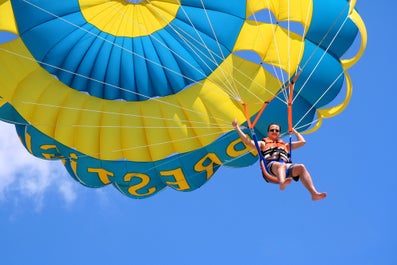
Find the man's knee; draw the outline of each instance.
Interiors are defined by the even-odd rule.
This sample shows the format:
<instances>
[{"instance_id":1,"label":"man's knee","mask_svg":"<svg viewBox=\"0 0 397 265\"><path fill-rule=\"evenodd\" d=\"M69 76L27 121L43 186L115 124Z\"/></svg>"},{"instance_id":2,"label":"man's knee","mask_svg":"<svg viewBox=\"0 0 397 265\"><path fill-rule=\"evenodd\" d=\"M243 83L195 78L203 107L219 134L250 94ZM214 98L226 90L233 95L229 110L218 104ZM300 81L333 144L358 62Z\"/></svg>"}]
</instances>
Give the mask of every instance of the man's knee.
<instances>
[{"instance_id":1,"label":"man's knee","mask_svg":"<svg viewBox=\"0 0 397 265\"><path fill-rule=\"evenodd\" d=\"M272 169L271 170L278 173L282 173L285 172L286 165L283 163L276 162L272 165Z\"/></svg>"},{"instance_id":2,"label":"man's knee","mask_svg":"<svg viewBox=\"0 0 397 265\"><path fill-rule=\"evenodd\" d=\"M294 174L299 175L306 171L306 167L302 164L295 164L293 168L293 172Z\"/></svg>"}]
</instances>

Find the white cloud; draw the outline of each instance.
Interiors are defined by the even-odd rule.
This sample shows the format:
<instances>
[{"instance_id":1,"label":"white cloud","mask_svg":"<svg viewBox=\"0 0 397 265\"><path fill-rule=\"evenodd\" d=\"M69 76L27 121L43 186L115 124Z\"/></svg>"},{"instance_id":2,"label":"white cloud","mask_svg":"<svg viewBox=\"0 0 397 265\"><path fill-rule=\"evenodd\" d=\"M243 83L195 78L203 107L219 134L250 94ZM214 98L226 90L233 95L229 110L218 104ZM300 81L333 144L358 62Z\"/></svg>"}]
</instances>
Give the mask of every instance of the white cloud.
<instances>
[{"instance_id":1,"label":"white cloud","mask_svg":"<svg viewBox=\"0 0 397 265\"><path fill-rule=\"evenodd\" d=\"M55 194L63 199L67 205L73 204L77 197L77 192L70 177L66 177L67 173L60 161L48 161L37 158L28 153L19 140L15 130L14 126L0 121L0 203L11 201L17 202L23 199L34 202L34 206L38 211L43 207L45 200L50 194Z\"/></svg>"}]
</instances>

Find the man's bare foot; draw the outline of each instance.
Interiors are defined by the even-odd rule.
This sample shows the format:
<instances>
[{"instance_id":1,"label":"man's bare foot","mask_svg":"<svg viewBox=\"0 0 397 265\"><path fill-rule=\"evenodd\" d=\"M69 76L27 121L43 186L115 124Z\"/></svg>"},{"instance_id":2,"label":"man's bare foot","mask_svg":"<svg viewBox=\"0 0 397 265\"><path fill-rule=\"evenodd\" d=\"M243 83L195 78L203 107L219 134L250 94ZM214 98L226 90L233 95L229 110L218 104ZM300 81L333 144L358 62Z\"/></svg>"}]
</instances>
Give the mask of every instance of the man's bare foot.
<instances>
[{"instance_id":1,"label":"man's bare foot","mask_svg":"<svg viewBox=\"0 0 397 265\"><path fill-rule=\"evenodd\" d=\"M323 193L317 193L312 195L312 199L313 201L320 200L324 199L327 195L327 193L325 192L321 192Z\"/></svg>"},{"instance_id":2,"label":"man's bare foot","mask_svg":"<svg viewBox=\"0 0 397 265\"><path fill-rule=\"evenodd\" d=\"M286 178L284 182L280 184L280 190L284 190L288 184L289 185L292 181L292 178Z\"/></svg>"}]
</instances>

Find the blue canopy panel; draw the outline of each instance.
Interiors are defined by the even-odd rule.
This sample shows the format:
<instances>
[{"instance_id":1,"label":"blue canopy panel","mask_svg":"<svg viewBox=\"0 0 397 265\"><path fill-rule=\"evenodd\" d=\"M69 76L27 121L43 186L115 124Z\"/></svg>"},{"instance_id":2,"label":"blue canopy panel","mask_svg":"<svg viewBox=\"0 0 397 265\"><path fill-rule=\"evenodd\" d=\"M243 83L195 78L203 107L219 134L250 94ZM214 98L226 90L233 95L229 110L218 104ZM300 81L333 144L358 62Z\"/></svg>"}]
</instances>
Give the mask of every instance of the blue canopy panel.
<instances>
[{"instance_id":1,"label":"blue canopy panel","mask_svg":"<svg viewBox=\"0 0 397 265\"><path fill-rule=\"evenodd\" d=\"M192 84L204 79L214 71L221 62L229 55L244 22L245 8L245 1L204 1L206 9L202 9L202 2L197 0L182 1L175 18L169 21L168 25L148 36L131 37L115 36L102 31L86 21L82 14L77 0L69 1L49 1L37 0L28 2L17 0L13 0L15 15L21 37L35 58L46 70L55 75L65 84L77 90L86 92L94 96L105 99L119 99L131 101L144 100L154 97L162 97L177 93Z\"/></svg>"}]
</instances>

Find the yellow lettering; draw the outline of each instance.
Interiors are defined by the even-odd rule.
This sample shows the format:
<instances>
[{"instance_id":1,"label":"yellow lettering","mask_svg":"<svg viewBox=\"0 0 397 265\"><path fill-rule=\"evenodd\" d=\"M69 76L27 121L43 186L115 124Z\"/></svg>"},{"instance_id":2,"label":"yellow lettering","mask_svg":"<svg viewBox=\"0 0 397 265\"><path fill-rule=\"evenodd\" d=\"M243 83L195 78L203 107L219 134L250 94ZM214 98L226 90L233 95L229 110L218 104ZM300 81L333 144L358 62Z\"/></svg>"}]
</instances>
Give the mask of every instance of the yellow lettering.
<instances>
[{"instance_id":1,"label":"yellow lettering","mask_svg":"<svg viewBox=\"0 0 397 265\"><path fill-rule=\"evenodd\" d=\"M167 185L172 187L178 190L189 190L190 188L190 186L187 181L181 168L178 168L173 170L167 171L162 171L159 173L163 176L173 176L175 180L174 182L168 181L165 182Z\"/></svg>"},{"instance_id":2,"label":"yellow lettering","mask_svg":"<svg viewBox=\"0 0 397 265\"><path fill-rule=\"evenodd\" d=\"M257 153L256 149L252 149L244 144L240 138L239 138L234 141L230 143L227 147L226 152L230 157L238 157L243 155L251 151L251 152L255 157ZM245 148L240 150L236 148L237 145L239 145L239 144Z\"/></svg>"},{"instance_id":3,"label":"yellow lettering","mask_svg":"<svg viewBox=\"0 0 397 265\"><path fill-rule=\"evenodd\" d=\"M206 171L207 173L207 179L209 179L214 173L214 164L216 164L221 165L222 163L215 153L209 153L203 157L194 167L194 169L198 172Z\"/></svg>"},{"instance_id":4,"label":"yellow lettering","mask_svg":"<svg viewBox=\"0 0 397 265\"><path fill-rule=\"evenodd\" d=\"M51 149L55 149L55 150L58 154L58 150L56 145L43 145L39 148L45 151L49 151ZM46 158L47 159L51 159L57 156L54 155L56 154L46 153L42 153L42 156Z\"/></svg>"},{"instance_id":5,"label":"yellow lettering","mask_svg":"<svg viewBox=\"0 0 397 265\"><path fill-rule=\"evenodd\" d=\"M72 153L69 156L70 164L73 171L76 177L77 177L77 162L78 156L76 154ZM66 161L66 160L64 160L63 162L65 165Z\"/></svg>"},{"instance_id":6,"label":"yellow lettering","mask_svg":"<svg viewBox=\"0 0 397 265\"><path fill-rule=\"evenodd\" d=\"M138 193L138 190L143 188L147 186L148 185L150 181L150 177L148 175L139 173L129 173L124 176L124 180L125 182L129 182L134 178L139 178L141 181L139 183L129 187L128 190L129 193L136 196L145 196L150 195L156 192L156 187L152 187L148 189L148 192L144 193Z\"/></svg>"},{"instance_id":7,"label":"yellow lettering","mask_svg":"<svg viewBox=\"0 0 397 265\"><path fill-rule=\"evenodd\" d=\"M25 141L26 147L31 154L33 154L32 150L31 139L31 135L25 131Z\"/></svg>"},{"instance_id":8,"label":"yellow lettering","mask_svg":"<svg viewBox=\"0 0 397 265\"><path fill-rule=\"evenodd\" d=\"M114 173L111 172L101 168L88 168L87 171L91 173L96 173L98 176L101 182L106 185L110 183L112 183L111 182L109 178L114 176Z\"/></svg>"}]
</instances>

